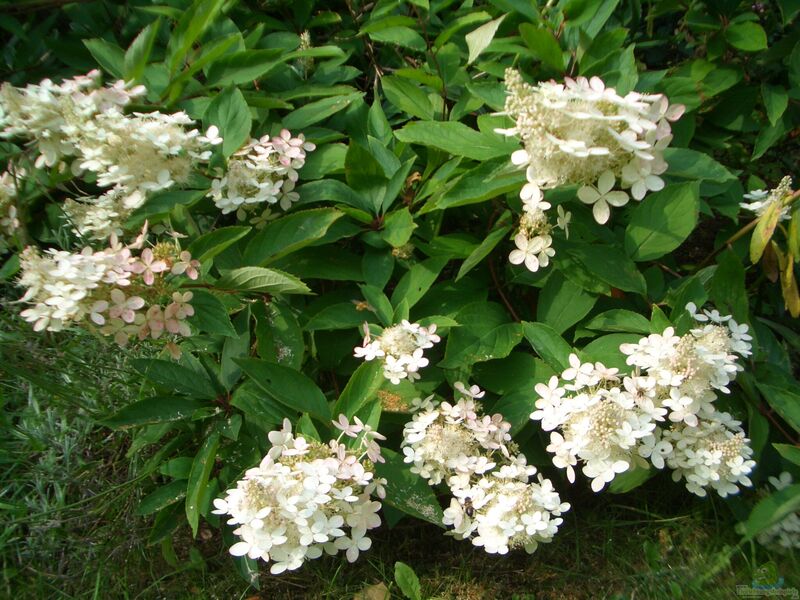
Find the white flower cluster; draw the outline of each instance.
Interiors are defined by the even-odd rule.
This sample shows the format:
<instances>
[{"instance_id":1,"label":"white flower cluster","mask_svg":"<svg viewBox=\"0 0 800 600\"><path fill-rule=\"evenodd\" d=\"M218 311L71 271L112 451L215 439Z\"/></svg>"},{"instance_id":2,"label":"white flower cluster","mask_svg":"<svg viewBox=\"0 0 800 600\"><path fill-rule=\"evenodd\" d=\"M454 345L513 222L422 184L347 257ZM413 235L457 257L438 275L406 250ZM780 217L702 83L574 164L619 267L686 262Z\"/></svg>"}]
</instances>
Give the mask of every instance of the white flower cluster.
<instances>
[{"instance_id":1,"label":"white flower cluster","mask_svg":"<svg viewBox=\"0 0 800 600\"><path fill-rule=\"evenodd\" d=\"M47 79L38 84L31 84L19 89L6 82L0 88L0 127L3 137L31 138L36 142L39 153L36 162L37 167L53 167L65 159L79 154L76 144L82 133L82 128L101 112L125 106L133 98L143 95L146 91L142 85L130 88L121 80L110 86L100 87L101 73L95 69L86 75L64 80L58 85Z\"/></svg>"},{"instance_id":2,"label":"white flower cluster","mask_svg":"<svg viewBox=\"0 0 800 600\"><path fill-rule=\"evenodd\" d=\"M8 172L3 172L0 176L0 255L4 254L9 250L10 246L9 242L13 239L20 224L18 218L16 202L17 202L17 186L13 175Z\"/></svg>"},{"instance_id":3,"label":"white flower cluster","mask_svg":"<svg viewBox=\"0 0 800 600\"><path fill-rule=\"evenodd\" d=\"M133 244L122 246L112 234L110 246L98 252L88 247L79 253L50 249L43 255L33 247L26 248L21 255L21 274L18 284L27 288L20 301L34 305L22 311L21 316L32 324L35 331L59 331L71 324L89 321L104 335L112 336L120 346L125 346L131 337L159 339L165 333L187 336L191 333L186 319L195 313L191 304L192 292L179 290L180 279L173 276L198 277L199 262L192 259L189 252L180 250L172 243L160 243L152 248L146 248L137 256L131 252L140 248L144 241L144 234ZM170 343L169 348L175 355L177 347Z\"/></svg>"},{"instance_id":4,"label":"white flower cluster","mask_svg":"<svg viewBox=\"0 0 800 600\"><path fill-rule=\"evenodd\" d=\"M419 369L428 365L429 360L423 356L423 350L428 349L440 341L440 337L435 333L436 325L432 324L428 327L424 327L416 323L411 323L407 320L403 320L400 324L385 328L379 337L373 340L366 322L363 328L365 335L362 346L354 348L354 356L369 361L379 358L383 361L384 377L394 384L399 384L402 379L413 381L420 379Z\"/></svg>"},{"instance_id":5,"label":"white flower cluster","mask_svg":"<svg viewBox=\"0 0 800 600\"><path fill-rule=\"evenodd\" d=\"M512 426L499 415L480 415L480 404L475 401L485 395L476 385L468 389L462 384L456 382L455 387L462 395L452 404L444 402L435 407L430 398L416 402L419 409L404 429L402 444L406 462L412 464L411 471L420 475L432 486L445 481L452 495L449 507L444 511L443 524L453 527L452 534L458 539L471 539L472 543L490 553L506 554L510 549L523 548L529 553L534 552L539 544L551 541L563 521L560 515L569 509L569 504L561 502L550 481L538 474L537 481L528 481L538 471L520 454L513 454L514 448L509 431Z\"/></svg>"},{"instance_id":6,"label":"white flower cluster","mask_svg":"<svg viewBox=\"0 0 800 600\"><path fill-rule=\"evenodd\" d=\"M791 205L783 205L784 199L792 193L791 181L791 177L787 176L782 179L777 187L769 191L763 190L757 190L744 194L744 197L752 202L746 203L740 203L741 207L751 211L760 217L774 204L780 205L780 213L779 220L784 221L790 218Z\"/></svg>"},{"instance_id":7,"label":"white flower cluster","mask_svg":"<svg viewBox=\"0 0 800 600\"><path fill-rule=\"evenodd\" d=\"M523 199L539 197L541 190L567 184L583 184L577 195L582 202L593 205L593 214L598 223L605 223L610 215L610 206L622 206L629 201L628 193L615 189L617 182L637 200L641 200L648 192L662 189L665 183L659 176L668 168L662 153L672 139L670 122L678 119L686 108L681 105L669 105L667 98L660 94L640 94L632 91L623 97L597 77L566 79L564 85L551 81L530 85L524 82L518 71L509 68L504 76L508 93L504 113L516 120L515 127L499 133L519 136L525 148L512 154L512 163L525 168L528 182L521 195Z\"/></svg>"},{"instance_id":8,"label":"white flower cluster","mask_svg":"<svg viewBox=\"0 0 800 600\"><path fill-rule=\"evenodd\" d=\"M775 549L781 552L796 550L800 549L800 512L796 511L787 515L782 519L757 535L758 542L765 546ZM768 480L777 492L789 486L793 483L793 479L790 473L786 472L782 472L778 477L769 477Z\"/></svg>"},{"instance_id":9,"label":"white flower cluster","mask_svg":"<svg viewBox=\"0 0 800 600\"><path fill-rule=\"evenodd\" d=\"M227 171L222 177L213 181L210 195L223 214L235 212L239 220L244 220L250 212L260 208L265 202L268 206L263 214L255 219L257 225L263 225L270 215L271 210L269 206L277 204L284 210L288 210L300 197L294 188L299 176L297 171L305 165L306 152L313 151L316 147L313 143L307 142L302 134L294 138L288 130L283 129L278 136L273 137L265 136L260 139L253 139L241 149L234 154L228 162Z\"/></svg>"},{"instance_id":10,"label":"white flower cluster","mask_svg":"<svg viewBox=\"0 0 800 600\"><path fill-rule=\"evenodd\" d=\"M48 80L20 89L5 83L0 90L0 136L34 139L38 147L37 167L66 167L65 160L70 159L72 172L78 175L88 172L94 173L97 186L111 189L105 194L68 201L65 210L77 235L103 241L112 233L120 233L124 222L133 210L141 206L149 193L166 189L177 183L185 183L198 163L207 161L211 155L211 146L221 143L217 128L212 126L204 136L189 127L195 123L183 112L168 115L158 112L125 114L122 109L134 98L145 93L142 85L130 89L121 80L110 86L100 87L100 72L93 71L87 75L67 80L58 85Z\"/></svg>"},{"instance_id":11,"label":"white flower cluster","mask_svg":"<svg viewBox=\"0 0 800 600\"><path fill-rule=\"evenodd\" d=\"M737 484L751 486L748 476L755 464L740 424L714 406L717 391L729 393L728 386L742 367L737 360L750 354L748 325L739 325L729 316L722 316L715 310L699 312L691 302L686 308L701 325L683 336L676 336L672 327L642 339L636 344L621 344L620 351L628 356L627 363L637 368L631 375L620 375L617 368L608 368L600 363L584 363L573 353L569 358L570 366L559 378L554 376L547 384L537 384L535 390L538 395L531 418L541 421L543 430L551 432L548 450L554 454L553 462L557 467L566 469L569 480L574 481L574 467L582 460L584 474L592 480L591 487L596 493L619 474L638 466L647 468L647 459L658 469L670 466L675 480L685 479L687 490L704 497L709 486L723 496L738 492Z\"/></svg>"},{"instance_id":12,"label":"white flower cluster","mask_svg":"<svg viewBox=\"0 0 800 600\"><path fill-rule=\"evenodd\" d=\"M214 499L215 514L229 515L228 524L239 526L233 532L242 539L230 548L230 554L272 562L270 573L275 574L297 569L307 560L318 558L325 552L333 556L344 549L348 561L354 562L360 553L371 548L371 540L365 534L380 525L380 502L370 499L373 494L383 499L385 480L375 477L372 471L374 461L380 460L380 452L375 439L386 439L355 418L353 425L342 415L334 425L342 431L338 439L325 444L293 434L289 420L285 419L281 430L268 434L272 447L258 466L248 470L235 488L228 490L225 499ZM340 442L343 435L355 439L354 447L349 448Z\"/></svg>"}]
</instances>

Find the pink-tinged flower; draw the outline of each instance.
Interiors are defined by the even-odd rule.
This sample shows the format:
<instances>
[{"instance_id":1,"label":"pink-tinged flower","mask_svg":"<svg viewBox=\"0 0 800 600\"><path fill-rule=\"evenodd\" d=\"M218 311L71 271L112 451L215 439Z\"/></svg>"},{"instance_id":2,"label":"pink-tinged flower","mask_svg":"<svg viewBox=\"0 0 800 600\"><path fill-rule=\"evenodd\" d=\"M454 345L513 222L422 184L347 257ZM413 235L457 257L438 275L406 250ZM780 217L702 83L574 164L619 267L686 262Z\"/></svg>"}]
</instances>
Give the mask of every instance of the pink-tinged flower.
<instances>
[{"instance_id":1,"label":"pink-tinged flower","mask_svg":"<svg viewBox=\"0 0 800 600\"><path fill-rule=\"evenodd\" d=\"M120 318L126 323L133 323L136 315L135 311L144 307L145 303L144 299L137 296L133 296L126 298L124 293L120 289L115 289L110 292L110 297L113 304L109 312L110 318Z\"/></svg>"},{"instance_id":2,"label":"pink-tinged flower","mask_svg":"<svg viewBox=\"0 0 800 600\"><path fill-rule=\"evenodd\" d=\"M179 260L174 263L171 272L177 275L185 273L190 279L195 280L198 278L199 274L198 270L201 265L199 261L192 258L190 252L186 251L182 251L179 256Z\"/></svg>"},{"instance_id":3,"label":"pink-tinged flower","mask_svg":"<svg viewBox=\"0 0 800 600\"><path fill-rule=\"evenodd\" d=\"M166 271L168 267L165 261L161 260L156 260L151 249L147 248L143 250L139 260L129 266L129 270L137 274L141 274L143 280L146 285L153 285L155 278L155 274Z\"/></svg>"},{"instance_id":4,"label":"pink-tinged flower","mask_svg":"<svg viewBox=\"0 0 800 600\"><path fill-rule=\"evenodd\" d=\"M107 301L102 300L94 303L90 310L90 318L95 324L99 325L103 325L105 322L105 318L102 313L106 311L109 305Z\"/></svg>"},{"instance_id":5,"label":"pink-tinged flower","mask_svg":"<svg viewBox=\"0 0 800 600\"><path fill-rule=\"evenodd\" d=\"M149 336L153 339L157 339L163 334L165 327L165 321L162 308L158 305L152 305L147 311L145 315L145 321L142 325L139 331L139 339L144 339Z\"/></svg>"},{"instance_id":6,"label":"pink-tinged flower","mask_svg":"<svg viewBox=\"0 0 800 600\"><path fill-rule=\"evenodd\" d=\"M363 429L363 425L358 423L350 424L348 419L345 414L340 414L337 421L332 421L332 424L346 435L353 438L357 437L358 433Z\"/></svg>"},{"instance_id":7,"label":"pink-tinged flower","mask_svg":"<svg viewBox=\"0 0 800 600\"><path fill-rule=\"evenodd\" d=\"M188 317L193 316L195 312L193 307L189 303L193 297L191 290L183 293L175 292L172 295L173 302L166 307L165 316L168 319L175 318L182 320Z\"/></svg>"}]
</instances>

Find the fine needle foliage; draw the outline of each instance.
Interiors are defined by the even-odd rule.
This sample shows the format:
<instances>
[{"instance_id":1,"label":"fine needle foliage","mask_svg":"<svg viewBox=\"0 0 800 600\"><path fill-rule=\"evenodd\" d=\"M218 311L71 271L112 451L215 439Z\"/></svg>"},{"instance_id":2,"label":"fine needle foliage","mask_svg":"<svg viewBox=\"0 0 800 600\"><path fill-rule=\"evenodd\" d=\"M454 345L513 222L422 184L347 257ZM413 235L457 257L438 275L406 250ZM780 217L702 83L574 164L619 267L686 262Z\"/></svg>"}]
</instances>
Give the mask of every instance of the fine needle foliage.
<instances>
[{"instance_id":1,"label":"fine needle foliage","mask_svg":"<svg viewBox=\"0 0 800 600\"><path fill-rule=\"evenodd\" d=\"M800 5L796 2L549 1L355 0L2 1L0 23L7 40L0 65L0 246L2 428L0 501L3 595L50 598L698 598L796 594L800 537L800 344L798 138L800 123Z\"/></svg>"}]
</instances>

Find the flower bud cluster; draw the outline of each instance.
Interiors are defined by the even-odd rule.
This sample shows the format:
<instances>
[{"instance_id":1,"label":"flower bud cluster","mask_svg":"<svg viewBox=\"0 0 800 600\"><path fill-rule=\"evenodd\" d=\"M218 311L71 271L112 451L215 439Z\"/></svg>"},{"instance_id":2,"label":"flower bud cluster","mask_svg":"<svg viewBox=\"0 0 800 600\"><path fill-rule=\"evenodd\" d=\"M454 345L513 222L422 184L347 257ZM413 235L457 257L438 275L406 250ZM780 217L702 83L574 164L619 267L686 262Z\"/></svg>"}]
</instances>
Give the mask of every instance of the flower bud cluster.
<instances>
[{"instance_id":1,"label":"flower bud cluster","mask_svg":"<svg viewBox=\"0 0 800 600\"><path fill-rule=\"evenodd\" d=\"M285 419L281 430L268 434L272 447L257 467L247 470L243 479L221 499L214 499L214 514L229 515L228 524L237 526L234 532L241 540L230 548L230 554L271 562L270 573L277 574L297 569L307 560L320 557L323 553L334 555L343 549L349 562L355 562L360 552L370 549L372 541L365 534L380 525L380 502L371 500L372 494L383 499L385 480L373 476L373 462L381 458L375 440L385 438L357 419L351 424L343 414L334 425L342 431L338 439L325 444L292 433L291 423ZM340 442L343 435L353 439L355 444L349 447Z\"/></svg>"},{"instance_id":2,"label":"flower bud cluster","mask_svg":"<svg viewBox=\"0 0 800 600\"><path fill-rule=\"evenodd\" d=\"M780 213L779 220L784 221L790 218L791 206L783 204L785 198L792 193L791 177L787 176L782 179L777 187L769 191L763 190L757 190L744 194L744 198L752 201L748 203L740 203L740 207L751 211L760 217L766 212L768 208L774 204L778 204Z\"/></svg>"},{"instance_id":3,"label":"flower bud cluster","mask_svg":"<svg viewBox=\"0 0 800 600\"><path fill-rule=\"evenodd\" d=\"M299 195L294 189L299 176L297 171L305 165L306 152L313 151L316 147L313 143L307 142L302 134L294 138L288 130L283 129L278 136L273 137L265 136L260 139L253 139L241 149L234 154L228 162L227 171L223 176L213 181L210 195L223 214L236 213L238 220L245 220L249 214L262 209L263 205L267 204L266 213L255 219L258 225L263 225L269 219L271 205L279 204L283 210L287 210L299 199Z\"/></svg>"},{"instance_id":4,"label":"flower bud cluster","mask_svg":"<svg viewBox=\"0 0 800 600\"><path fill-rule=\"evenodd\" d=\"M755 465L750 448L738 421L714 406L717 392L729 393L728 386L742 366L736 361L750 354L748 326L738 324L729 316L722 316L715 310L698 311L691 302L686 308L701 325L683 336L675 336L673 327L641 339L637 344L621 344L620 351L628 356L627 363L637 368L631 375L620 375L617 368L608 368L600 363L583 363L575 353L569 356L570 367L546 384L537 384L535 390L538 396L531 418L540 421L544 430L552 432L547 450L554 454L553 462L557 467L566 469L569 480L574 482L574 467L582 460L584 474L592 479L591 488L597 492L618 475L637 466L647 468L649 462L659 469L670 466L675 480L685 479L687 490L704 497L709 486L723 496L738 492L737 484L751 486L747 476Z\"/></svg>"},{"instance_id":5,"label":"flower bud cluster","mask_svg":"<svg viewBox=\"0 0 800 600\"><path fill-rule=\"evenodd\" d=\"M800 550L800 510L788 514L780 520L757 535L758 542L767 547L783 553ZM777 491L783 490L793 484L793 479L790 473L784 471L777 477L769 477L768 480Z\"/></svg>"},{"instance_id":6,"label":"flower bud cluster","mask_svg":"<svg viewBox=\"0 0 800 600\"><path fill-rule=\"evenodd\" d=\"M383 360L384 376L394 384L399 384L402 379L413 381L420 379L419 369L428 365L429 360L423 356L423 350L431 348L441 340L436 333L436 324L425 327L404 319L400 324L385 328L377 338L373 339L367 324L363 327L365 335L362 346L354 348L354 356L369 361L376 359Z\"/></svg>"},{"instance_id":7,"label":"flower bud cluster","mask_svg":"<svg viewBox=\"0 0 800 600\"><path fill-rule=\"evenodd\" d=\"M75 233L88 239L106 240L111 233L121 234L123 224L132 211L144 203L148 194L169 188L178 183L185 183L196 166L210 158L212 145L221 143L217 128L211 126L205 136L191 127L194 123L185 113L165 114L159 112L126 114L122 110L132 99L146 93L143 86L129 87L122 81L100 88L100 72L92 71L88 75L66 80L57 85L49 80L20 89L5 83L0 90L0 136L29 139L36 143L39 154L35 164L38 168L57 167L64 171L68 159L75 175L93 173L93 182L109 191L97 197L87 196L68 201L65 211Z\"/></svg>"},{"instance_id":8,"label":"flower bud cluster","mask_svg":"<svg viewBox=\"0 0 800 600\"><path fill-rule=\"evenodd\" d=\"M125 346L131 337L159 339L164 333L188 337L191 333L186 319L195 313L191 304L192 292L178 289L183 278L197 279L200 264L186 251L181 251L172 243L160 243L137 252L144 243L144 233L135 243L125 246L116 241L116 236L112 235L110 246L100 251L87 247L79 253L51 249L42 254L33 247L26 248L21 255L21 274L18 284L27 288L20 301L33 305L22 311L21 316L32 324L35 331L59 331L72 324L84 323L99 330L101 334L113 337L120 346ZM172 344L169 349L175 354L177 348Z\"/></svg>"},{"instance_id":9,"label":"flower bud cluster","mask_svg":"<svg viewBox=\"0 0 800 600\"><path fill-rule=\"evenodd\" d=\"M452 534L458 539L471 539L472 543L490 553L506 554L510 549L523 548L531 554L542 543L550 542L563 521L561 514L570 508L568 503L562 503L551 482L538 474L537 481L529 481L538 472L534 466L528 465L524 455L516 453L510 434L511 425L503 420L502 415L482 415L479 400L485 394L476 385L468 389L460 382L454 385L461 395L454 403L443 402L437 406L429 399L415 402L419 408L403 431L404 462L412 464L411 471L426 479L431 486L445 482L452 495L449 507L444 511L443 524L453 527Z\"/></svg>"}]
</instances>

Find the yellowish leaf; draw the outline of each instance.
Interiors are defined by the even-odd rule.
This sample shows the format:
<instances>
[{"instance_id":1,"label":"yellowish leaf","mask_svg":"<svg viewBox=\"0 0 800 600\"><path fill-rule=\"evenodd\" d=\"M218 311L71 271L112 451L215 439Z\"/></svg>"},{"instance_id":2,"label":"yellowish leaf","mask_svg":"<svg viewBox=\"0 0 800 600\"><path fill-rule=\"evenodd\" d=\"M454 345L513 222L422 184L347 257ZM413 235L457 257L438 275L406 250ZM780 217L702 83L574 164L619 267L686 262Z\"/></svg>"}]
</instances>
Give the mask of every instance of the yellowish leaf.
<instances>
[{"instance_id":1,"label":"yellowish leaf","mask_svg":"<svg viewBox=\"0 0 800 600\"><path fill-rule=\"evenodd\" d=\"M780 216L781 208L781 204L772 201L759 219L751 238L750 249L750 258L752 263L755 264L759 261L768 243L771 239L777 225Z\"/></svg>"}]
</instances>

